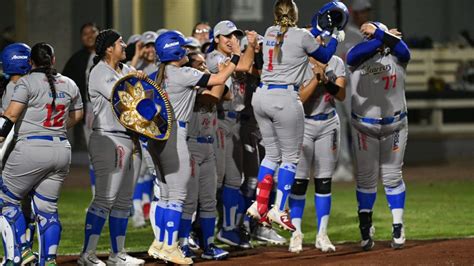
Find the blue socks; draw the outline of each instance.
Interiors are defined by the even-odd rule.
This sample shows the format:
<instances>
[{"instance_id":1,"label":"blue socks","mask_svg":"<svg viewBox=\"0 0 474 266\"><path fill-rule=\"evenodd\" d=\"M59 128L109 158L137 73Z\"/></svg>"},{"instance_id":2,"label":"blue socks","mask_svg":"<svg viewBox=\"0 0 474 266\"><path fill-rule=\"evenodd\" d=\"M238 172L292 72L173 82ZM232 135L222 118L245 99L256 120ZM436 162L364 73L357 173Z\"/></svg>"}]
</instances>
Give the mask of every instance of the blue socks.
<instances>
[{"instance_id":1,"label":"blue socks","mask_svg":"<svg viewBox=\"0 0 474 266\"><path fill-rule=\"evenodd\" d=\"M216 217L214 212L214 214L210 213L206 215L205 213L200 213L200 215L199 222L201 226L202 236L202 242L204 246L200 248L204 250L208 247L208 245L214 242L214 232Z\"/></svg>"},{"instance_id":2,"label":"blue socks","mask_svg":"<svg viewBox=\"0 0 474 266\"><path fill-rule=\"evenodd\" d=\"M88 209L86 216L85 225L85 238L84 243L83 252L95 251L97 246L100 235L106 220L109 215L109 211L95 206L91 205Z\"/></svg>"},{"instance_id":3,"label":"blue socks","mask_svg":"<svg viewBox=\"0 0 474 266\"><path fill-rule=\"evenodd\" d=\"M358 211L361 212L371 212L373 208L376 198L376 194L377 188L368 189L358 188L356 190L356 194L358 205Z\"/></svg>"},{"instance_id":4,"label":"blue socks","mask_svg":"<svg viewBox=\"0 0 474 266\"><path fill-rule=\"evenodd\" d=\"M222 189L222 200L224 216L223 223L223 230L228 231L235 229L237 221L236 222L240 199L242 196L239 188L235 188L224 185Z\"/></svg>"},{"instance_id":5,"label":"blue socks","mask_svg":"<svg viewBox=\"0 0 474 266\"><path fill-rule=\"evenodd\" d=\"M177 242L178 234L178 232L180 224L182 212L182 205L178 203L170 202L168 202L168 203L165 210L164 209L163 217L165 228L165 243L169 246L171 246Z\"/></svg>"},{"instance_id":6,"label":"blue socks","mask_svg":"<svg viewBox=\"0 0 474 266\"><path fill-rule=\"evenodd\" d=\"M115 253L121 252L124 248L126 232L127 231L128 219L130 215L130 211L116 210L112 210L109 217L109 227L112 252Z\"/></svg>"},{"instance_id":7,"label":"blue socks","mask_svg":"<svg viewBox=\"0 0 474 266\"><path fill-rule=\"evenodd\" d=\"M276 201L275 205L278 207L279 211L284 211L287 199L294 181L296 172L296 164L292 163L282 163L280 166L278 176L277 192Z\"/></svg>"},{"instance_id":8,"label":"blue socks","mask_svg":"<svg viewBox=\"0 0 474 266\"><path fill-rule=\"evenodd\" d=\"M315 201L316 215L318 228L318 232L325 233L327 228L328 220L331 208L331 193L327 194L319 194L315 193L314 200Z\"/></svg>"}]
</instances>

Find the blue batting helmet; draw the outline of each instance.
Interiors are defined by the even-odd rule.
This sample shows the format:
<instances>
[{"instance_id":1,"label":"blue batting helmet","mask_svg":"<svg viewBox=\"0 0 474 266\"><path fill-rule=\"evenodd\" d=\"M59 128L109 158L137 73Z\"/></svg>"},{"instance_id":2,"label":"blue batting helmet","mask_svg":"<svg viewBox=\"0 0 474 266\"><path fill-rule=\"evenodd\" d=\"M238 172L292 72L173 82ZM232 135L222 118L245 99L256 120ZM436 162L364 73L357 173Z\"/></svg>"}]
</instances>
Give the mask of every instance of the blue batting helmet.
<instances>
[{"instance_id":1,"label":"blue batting helmet","mask_svg":"<svg viewBox=\"0 0 474 266\"><path fill-rule=\"evenodd\" d=\"M29 62L31 54L31 48L27 45L23 43L13 43L4 48L2 54L3 72L10 75L14 74L18 74L23 75L27 73L31 70L31 66Z\"/></svg>"},{"instance_id":2,"label":"blue batting helmet","mask_svg":"<svg viewBox=\"0 0 474 266\"><path fill-rule=\"evenodd\" d=\"M165 62L176 61L182 59L186 54L186 49L182 47L192 41L186 39L183 34L177 31L167 31L159 36L156 40L155 43L156 54L161 62Z\"/></svg>"},{"instance_id":3,"label":"blue batting helmet","mask_svg":"<svg viewBox=\"0 0 474 266\"><path fill-rule=\"evenodd\" d=\"M331 33L334 28L338 30L343 30L347 23L349 18L349 13L347 7L341 2L337 2L333 1L324 5L317 13L313 16L311 24L313 29L312 30L313 35L316 36L326 31Z\"/></svg>"}]
</instances>

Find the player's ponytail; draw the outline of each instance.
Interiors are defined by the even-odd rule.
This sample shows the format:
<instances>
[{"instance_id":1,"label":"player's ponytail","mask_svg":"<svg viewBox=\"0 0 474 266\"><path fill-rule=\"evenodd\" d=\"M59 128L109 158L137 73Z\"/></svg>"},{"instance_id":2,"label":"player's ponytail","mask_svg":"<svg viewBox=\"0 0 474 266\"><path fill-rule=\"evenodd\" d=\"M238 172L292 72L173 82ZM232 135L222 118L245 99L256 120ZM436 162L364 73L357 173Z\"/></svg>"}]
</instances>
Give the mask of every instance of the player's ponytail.
<instances>
[{"instance_id":1,"label":"player's ponytail","mask_svg":"<svg viewBox=\"0 0 474 266\"><path fill-rule=\"evenodd\" d=\"M161 87L163 82L165 78L165 70L167 65L168 64L163 62L159 64L158 68L158 72L155 78L155 82Z\"/></svg>"},{"instance_id":2,"label":"player's ponytail","mask_svg":"<svg viewBox=\"0 0 474 266\"><path fill-rule=\"evenodd\" d=\"M298 10L296 4L291 0L277 0L274 7L274 25L280 25L280 30L277 35L276 40L276 44L274 50L274 58L281 62L280 49L282 44L284 40L284 36L290 27L295 27L298 20Z\"/></svg>"},{"instance_id":3,"label":"player's ponytail","mask_svg":"<svg viewBox=\"0 0 474 266\"><path fill-rule=\"evenodd\" d=\"M50 87L51 95L53 99L51 104L53 112L55 109L55 101L57 96L56 91L55 84L57 71L53 67L54 50L52 46L46 43L43 42L35 44L32 48L31 53L31 61L32 59L34 69L30 72L40 72L45 74Z\"/></svg>"}]
</instances>

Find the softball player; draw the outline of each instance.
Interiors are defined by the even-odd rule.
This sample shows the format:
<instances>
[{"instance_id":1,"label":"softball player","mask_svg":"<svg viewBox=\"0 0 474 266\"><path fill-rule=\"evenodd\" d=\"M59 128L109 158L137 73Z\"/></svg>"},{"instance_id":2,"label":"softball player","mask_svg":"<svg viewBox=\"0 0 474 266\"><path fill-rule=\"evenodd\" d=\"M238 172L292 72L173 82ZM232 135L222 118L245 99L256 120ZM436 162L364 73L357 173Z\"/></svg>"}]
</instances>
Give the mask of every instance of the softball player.
<instances>
[{"instance_id":1,"label":"softball player","mask_svg":"<svg viewBox=\"0 0 474 266\"><path fill-rule=\"evenodd\" d=\"M53 68L55 60L53 48L45 43L38 43L31 49L31 60L33 68L30 74L20 79L16 84L10 104L0 119L0 141L4 140L14 125L17 137L15 145L3 169L3 183L0 195L0 203L2 214L10 226L1 229L14 231L8 235L14 235L15 246L13 256L7 253L7 259L16 265L22 262L20 245L25 241L26 228L25 221L20 206L20 202L29 192L33 190L32 206L35 217L38 222L39 258L39 265L56 265L56 256L61 234L61 224L58 217L57 204L61 186L69 171L71 156L71 147L67 139L66 130L74 125L82 119L83 114L81 97L78 88L72 80L57 73Z\"/></svg>"},{"instance_id":2,"label":"softball player","mask_svg":"<svg viewBox=\"0 0 474 266\"><path fill-rule=\"evenodd\" d=\"M2 97L1 109L0 113L4 113L10 103L16 85L18 81L22 76L27 74L31 69L30 61L31 49L28 45L21 43L15 43L5 47L2 53L2 58L3 72L7 75L7 79L0 89ZM34 216L31 207L31 195L29 194L24 199L21 204L27 229L25 238L20 237L20 248L22 255L22 263L28 263L34 260L35 258L31 250L33 243L33 239L35 228ZM14 241L14 236L10 234L12 230L6 230L1 232L4 237L4 254L8 254L13 255ZM9 143L3 143L3 145L8 145L8 147L4 147L5 151L4 158L1 158L3 166L8 158L8 154L14 146ZM5 226L9 227L9 225L5 218L0 213L0 219ZM13 260L11 257L7 259Z\"/></svg>"},{"instance_id":3,"label":"softball player","mask_svg":"<svg viewBox=\"0 0 474 266\"><path fill-rule=\"evenodd\" d=\"M381 177L385 190L386 197L393 216L392 247L396 249L402 248L405 242L405 237L403 225L403 215L405 200L405 186L402 176L402 167L407 138L407 109L405 95L405 87L406 67L410 59L410 52L404 41L400 38L401 34L396 29L388 30L386 26L379 22L370 22L362 25L360 30L365 35L367 40L354 46L348 53L347 60L351 73L352 95L352 112L353 142L357 169L356 176L359 225L362 239L361 246L366 251L371 249L374 245L373 239L374 229L372 222L372 210L376 198L377 178Z\"/></svg>"},{"instance_id":4,"label":"softball player","mask_svg":"<svg viewBox=\"0 0 474 266\"><path fill-rule=\"evenodd\" d=\"M243 197L240 191L240 187L242 183L242 153L239 135L239 112L244 109L244 100L245 84L237 79L236 80L235 75L226 82L233 96L232 101L226 101L221 105L223 117L219 117L215 145L217 164L218 187L220 188L221 197L223 208L222 227L217 235L217 239L222 242L232 246L240 246L246 248L250 248L250 243L240 238L240 233L238 229L238 225L242 219L245 210ZM232 21L225 20L216 24L213 31L214 38L207 55L206 62L211 73L217 73L219 64L226 61L231 56L232 52L228 45L233 37L243 37L244 32L238 29ZM247 37L251 48L244 52L242 59L235 71L244 72L249 72L254 60L254 49L256 45L256 41L257 33L252 31L247 33Z\"/></svg>"},{"instance_id":5,"label":"softball player","mask_svg":"<svg viewBox=\"0 0 474 266\"><path fill-rule=\"evenodd\" d=\"M89 93L95 117L89 147L90 156L96 176L96 192L87 212L85 222L85 233L84 246L77 264L82 265L106 265L96 257L95 251L103 227L108 217L112 251L107 261L109 265L139 265L145 262L126 254L124 247L126 231L132 205L132 197L134 185L140 169L141 159L140 147L138 141L119 122L115 116L109 102L112 89L117 80L134 70L119 62L125 58L125 45L120 34L113 30L109 29L101 31L96 39L96 56L94 60L94 64L89 77Z\"/></svg>"},{"instance_id":6,"label":"softball player","mask_svg":"<svg viewBox=\"0 0 474 266\"><path fill-rule=\"evenodd\" d=\"M204 253L200 256L205 259L224 259L230 254L214 245L214 232L216 216L216 194L217 186L216 159L213 144L215 140L215 134L217 126L217 115L216 104L207 100L206 95L198 94L194 108L189 123L187 141L191 157L192 171L191 177L188 187L188 194L185 202L183 206L183 213L180 225L179 236L181 248L186 256L193 258L194 254L189 246L188 241L191 229L192 216L195 213L199 202L199 221L202 233L200 237L202 241ZM188 65L201 71L209 73L206 64L203 54L195 52L188 54L189 61ZM215 97L220 100L222 94Z\"/></svg>"},{"instance_id":7,"label":"softball player","mask_svg":"<svg viewBox=\"0 0 474 266\"><path fill-rule=\"evenodd\" d=\"M257 194L256 200L247 211L248 215L260 220L267 213L269 196L273 181L273 175L279 166L276 201L274 206L268 213L267 218L290 231L295 230L285 210L285 204L293 183L296 171L296 166L299 160L299 152L303 141L304 125L304 110L298 95L298 88L302 84L309 57L310 56L323 63L327 63L334 53L337 45L336 35L333 36L326 46L320 46L309 31L295 27L298 19L298 11L295 3L291 0L277 0L274 9L275 25L268 28L265 34L263 47L264 63L262 74L262 83L253 95L252 104L257 121L261 131L266 154L260 166L258 177Z\"/></svg>"},{"instance_id":8,"label":"softball player","mask_svg":"<svg viewBox=\"0 0 474 266\"><path fill-rule=\"evenodd\" d=\"M188 124L194 105L197 91L196 86L203 87L219 85L223 85L234 70L240 58L238 42L234 37L231 43L233 56L229 64L218 74L206 74L198 70L187 67L182 67L187 61L185 45L189 43L182 34L176 31L168 31L158 37L155 44L157 55L160 59L159 71L152 74L151 78L164 88L172 105L176 119L173 124L172 133L166 143L152 140L148 140L148 149L155 163L159 168L164 180L159 181L161 197L156 205L155 214L155 240L148 252L151 256L179 264L192 264L192 259L184 257L178 246L177 239L181 221L183 204L187 196L188 184L191 177L191 168L189 150L186 140ZM217 90L223 90L222 86L217 86Z\"/></svg>"},{"instance_id":9,"label":"softball player","mask_svg":"<svg viewBox=\"0 0 474 266\"><path fill-rule=\"evenodd\" d=\"M314 200L316 208L316 217L318 232L315 242L315 247L325 252L336 251L327 235L327 228L331 205L331 180L333 176L339 153L340 131L340 125L339 118L336 112L334 98L342 102L345 97L345 65L341 58L333 56L326 66L312 59L307 72L309 76L304 83L304 88L300 88L300 96L303 103L305 113L303 146L301 159L297 167L296 175L289 199L289 204L291 215L291 220L296 229L293 233L290 241L289 252L302 252L303 233L302 235L301 224L305 203L306 193L311 174L313 175L315 186Z\"/></svg>"}]
</instances>

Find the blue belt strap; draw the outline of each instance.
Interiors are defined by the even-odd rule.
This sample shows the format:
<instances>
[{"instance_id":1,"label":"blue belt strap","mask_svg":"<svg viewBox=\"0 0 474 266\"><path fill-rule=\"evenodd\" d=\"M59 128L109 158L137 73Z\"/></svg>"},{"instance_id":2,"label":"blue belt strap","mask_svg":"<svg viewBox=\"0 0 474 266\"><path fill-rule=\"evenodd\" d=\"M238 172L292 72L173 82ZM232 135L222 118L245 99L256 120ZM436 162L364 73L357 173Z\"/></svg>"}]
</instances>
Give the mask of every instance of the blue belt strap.
<instances>
[{"instance_id":1,"label":"blue belt strap","mask_svg":"<svg viewBox=\"0 0 474 266\"><path fill-rule=\"evenodd\" d=\"M183 121L178 121L178 123L179 127L184 128L186 128L186 125L187 123Z\"/></svg>"},{"instance_id":2,"label":"blue belt strap","mask_svg":"<svg viewBox=\"0 0 474 266\"><path fill-rule=\"evenodd\" d=\"M355 114L356 113L351 113L352 118L365 123L372 124L386 125L391 124L395 122L400 121L406 117L407 116L407 112L403 112L396 116L395 116L380 118L373 118L361 117Z\"/></svg>"},{"instance_id":3,"label":"blue belt strap","mask_svg":"<svg viewBox=\"0 0 474 266\"><path fill-rule=\"evenodd\" d=\"M44 140L53 141L54 139L54 137L52 136L29 136L25 139L31 140L35 139ZM60 141L63 141L68 139L65 137L59 137Z\"/></svg>"},{"instance_id":4,"label":"blue belt strap","mask_svg":"<svg viewBox=\"0 0 474 266\"><path fill-rule=\"evenodd\" d=\"M322 121L327 120L335 116L336 115L336 111L334 109L332 112L319 114L311 116L305 116L306 119L311 119L317 121Z\"/></svg>"},{"instance_id":5,"label":"blue belt strap","mask_svg":"<svg viewBox=\"0 0 474 266\"><path fill-rule=\"evenodd\" d=\"M199 143L205 143L210 144L214 143L214 138L211 136L199 136L201 137L197 137L196 140Z\"/></svg>"},{"instance_id":6,"label":"blue belt strap","mask_svg":"<svg viewBox=\"0 0 474 266\"><path fill-rule=\"evenodd\" d=\"M16 196L10 191L8 189L4 183L1 187L2 192L8 196L9 197L15 200L19 201L23 200L22 199Z\"/></svg>"},{"instance_id":7,"label":"blue belt strap","mask_svg":"<svg viewBox=\"0 0 474 266\"><path fill-rule=\"evenodd\" d=\"M236 112L230 111L225 112L227 113L227 117L234 119L237 119L238 115L238 113Z\"/></svg>"},{"instance_id":8,"label":"blue belt strap","mask_svg":"<svg viewBox=\"0 0 474 266\"><path fill-rule=\"evenodd\" d=\"M262 87L266 85L268 90L277 89L288 89L288 85L289 87L290 85L276 84L265 84L261 83L260 82L259 87ZM297 91L298 91L299 87L295 85L292 85L290 86L293 86L294 90Z\"/></svg>"}]
</instances>

